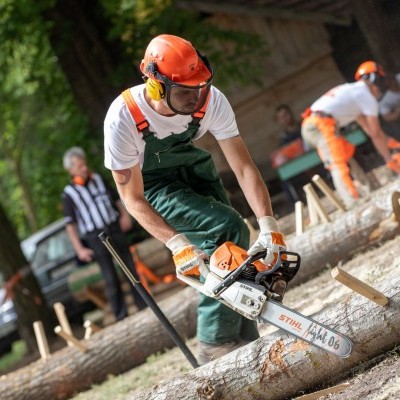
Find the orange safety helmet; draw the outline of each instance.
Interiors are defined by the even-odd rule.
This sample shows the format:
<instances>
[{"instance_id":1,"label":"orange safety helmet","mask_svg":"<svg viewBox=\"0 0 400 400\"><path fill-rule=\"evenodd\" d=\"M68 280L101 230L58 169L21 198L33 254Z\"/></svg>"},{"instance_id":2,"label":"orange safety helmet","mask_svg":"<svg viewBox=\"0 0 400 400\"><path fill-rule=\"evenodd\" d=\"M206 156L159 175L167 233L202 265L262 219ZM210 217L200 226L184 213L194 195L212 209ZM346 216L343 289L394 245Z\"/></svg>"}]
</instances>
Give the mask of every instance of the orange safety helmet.
<instances>
[{"instance_id":1,"label":"orange safety helmet","mask_svg":"<svg viewBox=\"0 0 400 400\"><path fill-rule=\"evenodd\" d=\"M158 101L165 97L168 105L174 112L180 114L191 114L199 110L204 104L208 95L213 75L213 69L205 56L199 53L189 41L177 36L167 34L163 34L152 39L146 49L144 57L140 65L140 69L144 75L147 92L152 99ZM185 110L181 108L182 98L184 91L187 96L197 97L191 100L192 106ZM176 97L181 95L181 99Z\"/></svg>"},{"instance_id":2,"label":"orange safety helmet","mask_svg":"<svg viewBox=\"0 0 400 400\"><path fill-rule=\"evenodd\" d=\"M377 63L373 61L366 61L361 64L357 69L355 76L355 81L363 80L367 80L377 86L383 94L388 88L387 80L386 78L386 74L383 67Z\"/></svg>"},{"instance_id":3,"label":"orange safety helmet","mask_svg":"<svg viewBox=\"0 0 400 400\"><path fill-rule=\"evenodd\" d=\"M375 73L383 77L384 76L386 75L384 70L382 66L373 61L368 61L361 63L355 74L355 80L357 81L361 79L367 75L373 74Z\"/></svg>"}]
</instances>

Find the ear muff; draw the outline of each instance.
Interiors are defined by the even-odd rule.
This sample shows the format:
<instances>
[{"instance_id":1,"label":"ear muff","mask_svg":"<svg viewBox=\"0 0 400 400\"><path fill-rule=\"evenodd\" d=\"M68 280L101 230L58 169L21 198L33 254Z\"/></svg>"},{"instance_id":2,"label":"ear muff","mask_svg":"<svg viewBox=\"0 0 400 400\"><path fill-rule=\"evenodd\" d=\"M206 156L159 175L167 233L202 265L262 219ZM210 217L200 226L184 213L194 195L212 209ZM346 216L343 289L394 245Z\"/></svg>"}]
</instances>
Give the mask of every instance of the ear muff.
<instances>
[{"instance_id":1,"label":"ear muff","mask_svg":"<svg viewBox=\"0 0 400 400\"><path fill-rule=\"evenodd\" d=\"M164 86L162 83L151 78L146 79L146 91L150 98L156 101L160 101L164 97L165 93Z\"/></svg>"},{"instance_id":2,"label":"ear muff","mask_svg":"<svg viewBox=\"0 0 400 400\"><path fill-rule=\"evenodd\" d=\"M84 186L87 182L88 181L84 179L80 176L73 176L72 181L75 184L80 186ZM89 180L92 176L92 175L89 171L88 178Z\"/></svg>"}]
</instances>

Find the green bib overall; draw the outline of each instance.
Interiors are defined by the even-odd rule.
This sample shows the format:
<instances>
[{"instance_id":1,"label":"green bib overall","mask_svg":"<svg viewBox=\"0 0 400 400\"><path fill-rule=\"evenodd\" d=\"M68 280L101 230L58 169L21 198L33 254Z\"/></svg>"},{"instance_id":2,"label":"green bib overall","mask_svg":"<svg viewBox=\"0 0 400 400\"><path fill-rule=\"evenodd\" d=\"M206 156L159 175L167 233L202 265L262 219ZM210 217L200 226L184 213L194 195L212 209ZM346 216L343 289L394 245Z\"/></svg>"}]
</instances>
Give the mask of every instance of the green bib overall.
<instances>
[{"instance_id":1,"label":"green bib overall","mask_svg":"<svg viewBox=\"0 0 400 400\"><path fill-rule=\"evenodd\" d=\"M192 141L199 128L200 118L193 118L186 131L179 134L174 134L162 139L157 139L154 133L148 131L142 132L146 144L142 171L144 183L145 197L149 202L176 231L185 234L192 243L209 255L213 253L217 247L228 240L246 249L249 244L249 231L242 217L231 207L225 191L209 153L194 146ZM197 337L202 342L214 344L243 340L252 341L259 337L256 323L244 317L210 297L202 295L198 307Z\"/></svg>"}]
</instances>

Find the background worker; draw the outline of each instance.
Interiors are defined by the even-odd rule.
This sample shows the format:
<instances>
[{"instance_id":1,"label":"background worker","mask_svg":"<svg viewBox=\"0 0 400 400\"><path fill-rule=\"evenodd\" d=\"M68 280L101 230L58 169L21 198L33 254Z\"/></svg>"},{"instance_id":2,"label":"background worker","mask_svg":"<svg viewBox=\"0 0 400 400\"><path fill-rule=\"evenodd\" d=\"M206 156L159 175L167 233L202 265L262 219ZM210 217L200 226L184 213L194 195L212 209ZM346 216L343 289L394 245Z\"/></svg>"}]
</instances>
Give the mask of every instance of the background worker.
<instances>
[{"instance_id":1,"label":"background worker","mask_svg":"<svg viewBox=\"0 0 400 400\"><path fill-rule=\"evenodd\" d=\"M388 89L379 101L379 112L381 116L383 121L383 125L389 134L396 138L396 139L400 139L400 74L392 75L394 74L388 74L387 79Z\"/></svg>"},{"instance_id":2,"label":"background worker","mask_svg":"<svg viewBox=\"0 0 400 400\"><path fill-rule=\"evenodd\" d=\"M386 163L387 167L397 174L400 174L400 154L395 151L400 147L400 143L389 137L385 134L381 127L378 115L378 100L387 89L385 73L382 67L373 61L368 61L361 64L356 71L355 78L357 82L343 84L333 88L313 103L310 108L310 113L302 122L302 137L309 145L316 148L326 168L330 170L335 188L348 206L360 197L351 173L358 173L355 169L351 171L352 159L356 147L339 135L339 129L354 121L358 123L371 139L375 147Z\"/></svg>"},{"instance_id":3,"label":"background worker","mask_svg":"<svg viewBox=\"0 0 400 400\"><path fill-rule=\"evenodd\" d=\"M65 187L62 195L65 220L67 224L66 229L79 261L90 262L94 259L98 261L105 284L105 291L113 313L118 321L125 318L128 314L123 292L121 288L120 281L111 256L98 236L102 231L106 231L112 238L131 271L137 277L135 266L123 231L129 230L132 226L132 219L121 203L116 192L111 189L99 174L90 171L87 165L85 152L80 147L74 147L65 152L63 159L64 167L72 177L71 182ZM145 308L146 304L134 287L130 286L135 303L139 310Z\"/></svg>"},{"instance_id":4,"label":"background worker","mask_svg":"<svg viewBox=\"0 0 400 400\"><path fill-rule=\"evenodd\" d=\"M278 144L279 148L272 154L272 165L280 165L287 162L291 159L295 158L301 154L301 152L308 150L308 146L303 142L301 134L301 124L300 120L296 119L292 109L286 104L281 104L275 108L275 118L282 129L282 131L278 139ZM289 179L281 180L281 187L289 203L293 205L296 201L303 200L302 192L301 190L300 194L296 191L296 187L301 187L309 182L309 177L299 176L299 175ZM287 146L294 143L296 141L300 141L300 149L297 146L290 150ZM286 146L284 151L279 150L282 146Z\"/></svg>"},{"instance_id":5,"label":"background worker","mask_svg":"<svg viewBox=\"0 0 400 400\"><path fill-rule=\"evenodd\" d=\"M209 153L194 146L192 141L198 139L208 131L215 137L230 166L235 174L250 206L258 219L260 227L260 236L248 252L253 254L263 249L268 249L267 264L273 258L272 245L277 242L285 244L273 217L269 194L258 170L255 166L238 131L233 111L225 96L211 84L213 77L213 70L206 57L202 55L185 39L171 35L159 35L149 43L140 66L146 83L131 88L115 99L110 107L105 120L105 166L111 170L119 192L129 212L149 233L166 244L173 254L176 267L181 274L196 274L204 265L203 258L211 255L218 246L228 241L247 249L249 245L249 231L242 217L231 206ZM255 322L247 319L214 299L201 295L198 310L197 334L200 345L199 363L205 363L259 337ZM197 255L195 263L188 266L185 262L184 255L189 245L193 247Z\"/></svg>"},{"instance_id":6,"label":"background worker","mask_svg":"<svg viewBox=\"0 0 400 400\"><path fill-rule=\"evenodd\" d=\"M275 114L276 120L282 129L281 135L279 136L278 143L280 147L302 138L301 133L301 122L297 119L296 119L292 110L287 104L281 104L276 107Z\"/></svg>"}]
</instances>

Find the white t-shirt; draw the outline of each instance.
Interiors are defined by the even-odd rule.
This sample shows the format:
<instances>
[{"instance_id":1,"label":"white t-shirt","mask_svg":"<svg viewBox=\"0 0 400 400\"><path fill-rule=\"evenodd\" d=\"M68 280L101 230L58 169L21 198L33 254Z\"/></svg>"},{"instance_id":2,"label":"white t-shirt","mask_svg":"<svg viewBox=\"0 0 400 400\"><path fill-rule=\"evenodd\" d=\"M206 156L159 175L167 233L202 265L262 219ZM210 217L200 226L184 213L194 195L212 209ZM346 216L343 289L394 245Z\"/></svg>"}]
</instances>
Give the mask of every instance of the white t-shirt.
<instances>
[{"instance_id":1,"label":"white t-shirt","mask_svg":"<svg viewBox=\"0 0 400 400\"><path fill-rule=\"evenodd\" d=\"M384 94L384 95L379 102L379 112L382 116L383 115L390 113L396 110L400 105L400 92L396 92L389 90ZM400 84L400 74L396 74L396 79Z\"/></svg>"},{"instance_id":2,"label":"white t-shirt","mask_svg":"<svg viewBox=\"0 0 400 400\"><path fill-rule=\"evenodd\" d=\"M362 81L352 83L348 83L337 86L330 90L322 96L311 105L311 111L319 111L327 113L331 115L337 120L340 127L343 127L356 120L359 115L372 116L378 116L378 102L371 92L366 83Z\"/></svg>"},{"instance_id":3,"label":"white t-shirt","mask_svg":"<svg viewBox=\"0 0 400 400\"><path fill-rule=\"evenodd\" d=\"M143 165L145 144L141 133L138 133L135 123L121 95L114 100L109 109L104 122L104 134L105 166L112 170L126 169L138 164ZM216 88L212 86L210 92L210 100L204 117L201 121L199 130L194 139L198 139L208 131L218 140L234 137L239 135L234 113L226 97ZM155 137L162 139L174 134L178 134L186 131L192 119L192 115L176 115L168 117L156 113L149 105L145 99L144 94L145 84L130 88L131 94L148 122L150 131L155 133Z\"/></svg>"}]
</instances>

